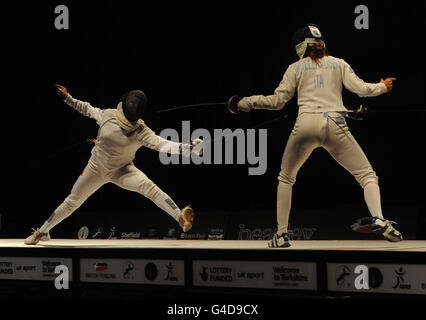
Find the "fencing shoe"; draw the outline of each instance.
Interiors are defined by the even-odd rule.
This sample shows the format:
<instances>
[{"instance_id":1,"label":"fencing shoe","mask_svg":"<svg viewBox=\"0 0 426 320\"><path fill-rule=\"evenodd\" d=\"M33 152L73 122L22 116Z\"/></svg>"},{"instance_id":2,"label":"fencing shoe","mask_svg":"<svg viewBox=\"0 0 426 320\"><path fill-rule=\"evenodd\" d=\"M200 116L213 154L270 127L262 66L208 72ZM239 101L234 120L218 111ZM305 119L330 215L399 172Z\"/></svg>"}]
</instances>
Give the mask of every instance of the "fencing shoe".
<instances>
[{"instance_id":1,"label":"fencing shoe","mask_svg":"<svg viewBox=\"0 0 426 320\"><path fill-rule=\"evenodd\" d=\"M396 224L395 222L379 218L380 217L367 217L361 218L356 220L354 224L351 225L351 227L354 231L362 233L375 233L382 234L389 241L394 242L398 242L403 240L402 234L393 227L392 224Z\"/></svg>"},{"instance_id":2,"label":"fencing shoe","mask_svg":"<svg viewBox=\"0 0 426 320\"><path fill-rule=\"evenodd\" d=\"M397 230L394 228L392 224L396 224L396 222L383 219L376 217L372 225L372 231L376 233L381 233L388 241L393 242L398 242L403 240L402 234Z\"/></svg>"},{"instance_id":3,"label":"fencing shoe","mask_svg":"<svg viewBox=\"0 0 426 320\"><path fill-rule=\"evenodd\" d=\"M289 234L287 233L282 233L281 235L275 234L274 234L272 238L268 243L268 247L271 248L286 247L290 247L291 245L289 242Z\"/></svg>"},{"instance_id":4,"label":"fencing shoe","mask_svg":"<svg viewBox=\"0 0 426 320\"><path fill-rule=\"evenodd\" d=\"M185 232L189 231L192 227L195 214L191 206L186 206L181 212L178 219L179 219L179 223L183 230L183 232Z\"/></svg>"},{"instance_id":5,"label":"fencing shoe","mask_svg":"<svg viewBox=\"0 0 426 320\"><path fill-rule=\"evenodd\" d=\"M31 235L25 239L24 243L27 245L34 245L38 243L40 241L46 241L50 240L50 236L48 232L47 233L43 233L38 230L40 229L32 229L33 231Z\"/></svg>"}]
</instances>

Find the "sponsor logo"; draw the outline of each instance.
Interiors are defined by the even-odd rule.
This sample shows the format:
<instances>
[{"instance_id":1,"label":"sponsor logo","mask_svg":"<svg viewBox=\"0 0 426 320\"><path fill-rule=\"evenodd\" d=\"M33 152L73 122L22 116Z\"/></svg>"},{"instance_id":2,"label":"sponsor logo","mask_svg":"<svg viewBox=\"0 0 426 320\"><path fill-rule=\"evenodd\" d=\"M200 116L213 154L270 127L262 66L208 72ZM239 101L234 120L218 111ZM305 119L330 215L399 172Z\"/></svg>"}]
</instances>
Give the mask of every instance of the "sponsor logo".
<instances>
[{"instance_id":1,"label":"sponsor logo","mask_svg":"<svg viewBox=\"0 0 426 320\"><path fill-rule=\"evenodd\" d=\"M191 233L187 232L187 233L182 232L180 235L180 239L190 239L205 240L207 238L207 234L205 233Z\"/></svg>"},{"instance_id":2,"label":"sponsor logo","mask_svg":"<svg viewBox=\"0 0 426 320\"><path fill-rule=\"evenodd\" d=\"M202 273L201 271L200 276L203 281L207 281L208 279L207 267L202 266Z\"/></svg>"},{"instance_id":3,"label":"sponsor logo","mask_svg":"<svg viewBox=\"0 0 426 320\"><path fill-rule=\"evenodd\" d=\"M123 265L123 278L126 279L130 279L130 280L134 279L135 271L135 267L132 261L126 261Z\"/></svg>"},{"instance_id":4,"label":"sponsor logo","mask_svg":"<svg viewBox=\"0 0 426 320\"><path fill-rule=\"evenodd\" d=\"M336 282L338 287L350 287L351 285L350 281L348 281L348 278L351 274L350 268L345 265L343 265L336 268L335 277Z\"/></svg>"},{"instance_id":5,"label":"sponsor logo","mask_svg":"<svg viewBox=\"0 0 426 320\"><path fill-rule=\"evenodd\" d=\"M109 273L105 272L109 267L108 263L102 262L97 262L92 265L93 269L97 272L89 273L85 273L85 277L87 278L100 279L116 279L117 275L114 273Z\"/></svg>"},{"instance_id":6,"label":"sponsor logo","mask_svg":"<svg viewBox=\"0 0 426 320\"><path fill-rule=\"evenodd\" d=\"M402 289L411 289L411 284L405 283L405 279L406 271L401 267L399 268L394 270L395 276L395 284L391 287L395 289L397 288Z\"/></svg>"},{"instance_id":7,"label":"sponsor logo","mask_svg":"<svg viewBox=\"0 0 426 320\"><path fill-rule=\"evenodd\" d=\"M290 240L310 240L317 230L317 228L309 227L292 227L290 231L289 229L289 236Z\"/></svg>"},{"instance_id":8,"label":"sponsor logo","mask_svg":"<svg viewBox=\"0 0 426 320\"><path fill-rule=\"evenodd\" d=\"M336 268L335 273L335 280L338 287L342 288L348 288L352 287L352 279L354 272L346 265L341 265ZM372 268L368 268L368 288L378 288L382 285L383 281L383 274L379 269L375 267L370 267Z\"/></svg>"},{"instance_id":9,"label":"sponsor logo","mask_svg":"<svg viewBox=\"0 0 426 320\"><path fill-rule=\"evenodd\" d=\"M104 232L103 227L99 226L94 230L96 230L93 234L91 238L94 239L104 239L102 238L111 239L139 239L141 236L141 232L137 232L133 231L128 232L124 231L120 234L115 226L111 227L109 231L107 238L105 233ZM79 229L78 234L78 239L87 239L89 236L89 229L87 226L83 226Z\"/></svg>"},{"instance_id":10,"label":"sponsor logo","mask_svg":"<svg viewBox=\"0 0 426 320\"><path fill-rule=\"evenodd\" d=\"M224 229L220 228L214 228L210 229L207 239L210 240L223 240L224 238Z\"/></svg>"},{"instance_id":11,"label":"sponsor logo","mask_svg":"<svg viewBox=\"0 0 426 320\"><path fill-rule=\"evenodd\" d=\"M141 234L140 232L122 232L121 235L121 239L139 239Z\"/></svg>"},{"instance_id":12,"label":"sponsor logo","mask_svg":"<svg viewBox=\"0 0 426 320\"><path fill-rule=\"evenodd\" d=\"M156 279L158 275L158 270L157 266L153 263L149 262L145 267L145 271L144 269L145 275L147 279L152 281Z\"/></svg>"},{"instance_id":13,"label":"sponsor logo","mask_svg":"<svg viewBox=\"0 0 426 320\"><path fill-rule=\"evenodd\" d=\"M306 282L308 281L308 277L300 272L300 269L296 267L273 266L273 278L275 281L274 285L277 286L281 286L296 287L300 285L300 282Z\"/></svg>"},{"instance_id":14,"label":"sponsor logo","mask_svg":"<svg viewBox=\"0 0 426 320\"><path fill-rule=\"evenodd\" d=\"M240 279L265 279L265 275L264 272L237 272L237 278Z\"/></svg>"},{"instance_id":15,"label":"sponsor logo","mask_svg":"<svg viewBox=\"0 0 426 320\"><path fill-rule=\"evenodd\" d=\"M316 264L303 262L299 263L293 262L288 262L234 261L194 261L193 268L195 273L194 281L194 285L207 286L215 286L236 287L259 288L311 289L316 290Z\"/></svg>"},{"instance_id":16,"label":"sponsor logo","mask_svg":"<svg viewBox=\"0 0 426 320\"><path fill-rule=\"evenodd\" d=\"M383 281L383 275L379 268L374 267L372 267L368 269L369 279L369 287L372 288L378 288L382 285Z\"/></svg>"},{"instance_id":17,"label":"sponsor logo","mask_svg":"<svg viewBox=\"0 0 426 320\"><path fill-rule=\"evenodd\" d=\"M270 228L263 229L259 228L254 229L246 228L244 224L239 224L239 229L238 240L268 240L272 238L274 234L274 229Z\"/></svg>"},{"instance_id":18,"label":"sponsor logo","mask_svg":"<svg viewBox=\"0 0 426 320\"><path fill-rule=\"evenodd\" d=\"M7 279L14 279L47 280L44 278L55 278L55 268L58 266L64 266L68 268L63 261L58 261L56 260L52 261L45 258L28 257L30 258L11 258L11 261L0 261L0 277Z\"/></svg>"},{"instance_id":19,"label":"sponsor logo","mask_svg":"<svg viewBox=\"0 0 426 320\"><path fill-rule=\"evenodd\" d=\"M43 277L56 277L55 272L55 268L58 266L63 264L62 262L58 261L42 260L42 267Z\"/></svg>"},{"instance_id":20,"label":"sponsor logo","mask_svg":"<svg viewBox=\"0 0 426 320\"><path fill-rule=\"evenodd\" d=\"M93 239L100 239L103 232L103 228L100 226L99 225L96 229L96 231L92 236Z\"/></svg>"},{"instance_id":21,"label":"sponsor logo","mask_svg":"<svg viewBox=\"0 0 426 320\"><path fill-rule=\"evenodd\" d=\"M89 230L87 226L83 226L79 229L78 234L78 239L87 239L89 235Z\"/></svg>"},{"instance_id":22,"label":"sponsor logo","mask_svg":"<svg viewBox=\"0 0 426 320\"><path fill-rule=\"evenodd\" d=\"M165 279L163 280L174 281L178 281L178 277L176 277L173 273L174 269L174 265L170 262L166 265L167 274Z\"/></svg>"},{"instance_id":23,"label":"sponsor logo","mask_svg":"<svg viewBox=\"0 0 426 320\"><path fill-rule=\"evenodd\" d=\"M313 26L309 26L309 28L313 36L314 35L316 37L321 37L321 33L320 33L319 29Z\"/></svg>"},{"instance_id":24,"label":"sponsor logo","mask_svg":"<svg viewBox=\"0 0 426 320\"><path fill-rule=\"evenodd\" d=\"M16 268L17 271L22 271L27 272L32 271L36 271L36 266L34 265L27 266L17 265Z\"/></svg>"},{"instance_id":25,"label":"sponsor logo","mask_svg":"<svg viewBox=\"0 0 426 320\"><path fill-rule=\"evenodd\" d=\"M117 230L115 226L113 226L110 230L110 235L109 233L108 239L117 239L117 235L116 237L115 233Z\"/></svg>"},{"instance_id":26,"label":"sponsor logo","mask_svg":"<svg viewBox=\"0 0 426 320\"><path fill-rule=\"evenodd\" d=\"M100 262L98 262L94 264L93 267L96 271L103 271L108 269L108 264L106 263Z\"/></svg>"},{"instance_id":27,"label":"sponsor logo","mask_svg":"<svg viewBox=\"0 0 426 320\"><path fill-rule=\"evenodd\" d=\"M15 273L14 266L13 268L13 263L11 262L4 261L0 261L0 275L3 274L11 275Z\"/></svg>"},{"instance_id":28,"label":"sponsor logo","mask_svg":"<svg viewBox=\"0 0 426 320\"><path fill-rule=\"evenodd\" d=\"M203 281L222 282L232 282L233 280L233 275L232 268L218 266L220 267L206 267L202 266L202 271L200 274L200 276Z\"/></svg>"}]
</instances>

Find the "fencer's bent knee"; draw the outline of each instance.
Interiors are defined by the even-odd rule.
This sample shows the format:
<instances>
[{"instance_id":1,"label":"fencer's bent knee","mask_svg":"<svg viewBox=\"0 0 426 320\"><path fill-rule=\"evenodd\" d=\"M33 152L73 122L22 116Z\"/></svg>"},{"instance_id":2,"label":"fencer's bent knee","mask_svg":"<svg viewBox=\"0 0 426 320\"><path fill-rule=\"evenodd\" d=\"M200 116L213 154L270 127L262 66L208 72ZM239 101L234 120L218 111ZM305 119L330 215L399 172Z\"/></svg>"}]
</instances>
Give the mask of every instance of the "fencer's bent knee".
<instances>
[{"instance_id":1,"label":"fencer's bent knee","mask_svg":"<svg viewBox=\"0 0 426 320\"><path fill-rule=\"evenodd\" d=\"M365 183L365 184L361 186L364 188L369 184L372 183L378 184L378 180L370 180L366 182Z\"/></svg>"},{"instance_id":2,"label":"fencer's bent knee","mask_svg":"<svg viewBox=\"0 0 426 320\"><path fill-rule=\"evenodd\" d=\"M83 197L78 197L74 194L71 194L67 197L66 197L62 204L64 206L65 206L67 211L72 212L81 206L83 202L87 199L87 197L81 198Z\"/></svg>"},{"instance_id":3,"label":"fencer's bent knee","mask_svg":"<svg viewBox=\"0 0 426 320\"><path fill-rule=\"evenodd\" d=\"M287 184L291 186L296 182L296 179L293 177L292 177L285 173L285 171L281 170L278 176L279 183L280 182Z\"/></svg>"},{"instance_id":4,"label":"fencer's bent knee","mask_svg":"<svg viewBox=\"0 0 426 320\"><path fill-rule=\"evenodd\" d=\"M355 178L362 188L363 188L368 184L373 182L374 183L378 184L378 178L375 172L371 167L366 170L362 171L363 172L353 173L353 174Z\"/></svg>"}]
</instances>

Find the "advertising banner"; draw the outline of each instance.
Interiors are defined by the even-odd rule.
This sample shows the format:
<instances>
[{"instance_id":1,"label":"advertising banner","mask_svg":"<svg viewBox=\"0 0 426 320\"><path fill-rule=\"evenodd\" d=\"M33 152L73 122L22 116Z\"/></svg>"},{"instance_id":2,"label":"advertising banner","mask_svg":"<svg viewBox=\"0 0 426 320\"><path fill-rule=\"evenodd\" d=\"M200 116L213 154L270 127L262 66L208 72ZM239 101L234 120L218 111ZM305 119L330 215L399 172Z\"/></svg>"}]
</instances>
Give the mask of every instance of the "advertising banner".
<instances>
[{"instance_id":1,"label":"advertising banner","mask_svg":"<svg viewBox=\"0 0 426 320\"><path fill-rule=\"evenodd\" d=\"M317 290L317 284L316 263L312 262L293 262L271 261L219 261L193 260L193 286L200 286L225 287L234 287L257 288L280 289Z\"/></svg>"},{"instance_id":2,"label":"advertising banner","mask_svg":"<svg viewBox=\"0 0 426 320\"><path fill-rule=\"evenodd\" d=\"M52 281L57 277L59 273L55 273L55 268L62 265L67 267L68 271L69 280L72 281L72 258L57 258L35 257L0 257L0 279L21 280L43 280Z\"/></svg>"},{"instance_id":3,"label":"advertising banner","mask_svg":"<svg viewBox=\"0 0 426 320\"><path fill-rule=\"evenodd\" d=\"M181 286L185 285L184 260L152 260L130 259L80 259L80 281L86 282L120 283L125 284L129 283L142 284L174 285Z\"/></svg>"},{"instance_id":4,"label":"advertising banner","mask_svg":"<svg viewBox=\"0 0 426 320\"><path fill-rule=\"evenodd\" d=\"M426 265L412 264L381 264L327 263L327 273L328 291L359 292L384 293L405 294L419 294L426 295ZM368 271L363 274L360 271L356 272L356 268L361 265L365 266ZM366 280L364 285L362 285L362 280Z\"/></svg>"}]
</instances>

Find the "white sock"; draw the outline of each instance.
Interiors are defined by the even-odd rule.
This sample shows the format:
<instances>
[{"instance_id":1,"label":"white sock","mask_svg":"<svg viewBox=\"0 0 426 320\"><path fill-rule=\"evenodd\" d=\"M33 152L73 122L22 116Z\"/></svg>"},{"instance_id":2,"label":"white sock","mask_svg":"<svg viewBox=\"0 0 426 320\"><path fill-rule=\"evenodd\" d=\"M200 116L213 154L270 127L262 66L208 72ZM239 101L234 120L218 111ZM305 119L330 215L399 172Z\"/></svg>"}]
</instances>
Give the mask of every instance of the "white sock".
<instances>
[{"instance_id":1,"label":"white sock","mask_svg":"<svg viewBox=\"0 0 426 320\"><path fill-rule=\"evenodd\" d=\"M50 223L47 221L46 221L39 230L41 233L45 233L49 232L51 228L49 228Z\"/></svg>"},{"instance_id":2,"label":"white sock","mask_svg":"<svg viewBox=\"0 0 426 320\"><path fill-rule=\"evenodd\" d=\"M366 184L364 188L364 195L365 201L372 216L374 217L378 217L382 219L383 219L382 209L381 206L380 189L377 183L373 182L369 183Z\"/></svg>"},{"instance_id":3,"label":"white sock","mask_svg":"<svg viewBox=\"0 0 426 320\"><path fill-rule=\"evenodd\" d=\"M40 229L38 230L42 233L48 233L51 229L57 225L66 218L71 215L74 210L69 209L65 201L64 203L60 205L44 223Z\"/></svg>"},{"instance_id":4,"label":"white sock","mask_svg":"<svg viewBox=\"0 0 426 320\"><path fill-rule=\"evenodd\" d=\"M281 234L288 231L288 223L291 205L292 191L292 185L284 183L280 181L278 185L277 196L277 219L278 227L277 234Z\"/></svg>"}]
</instances>

